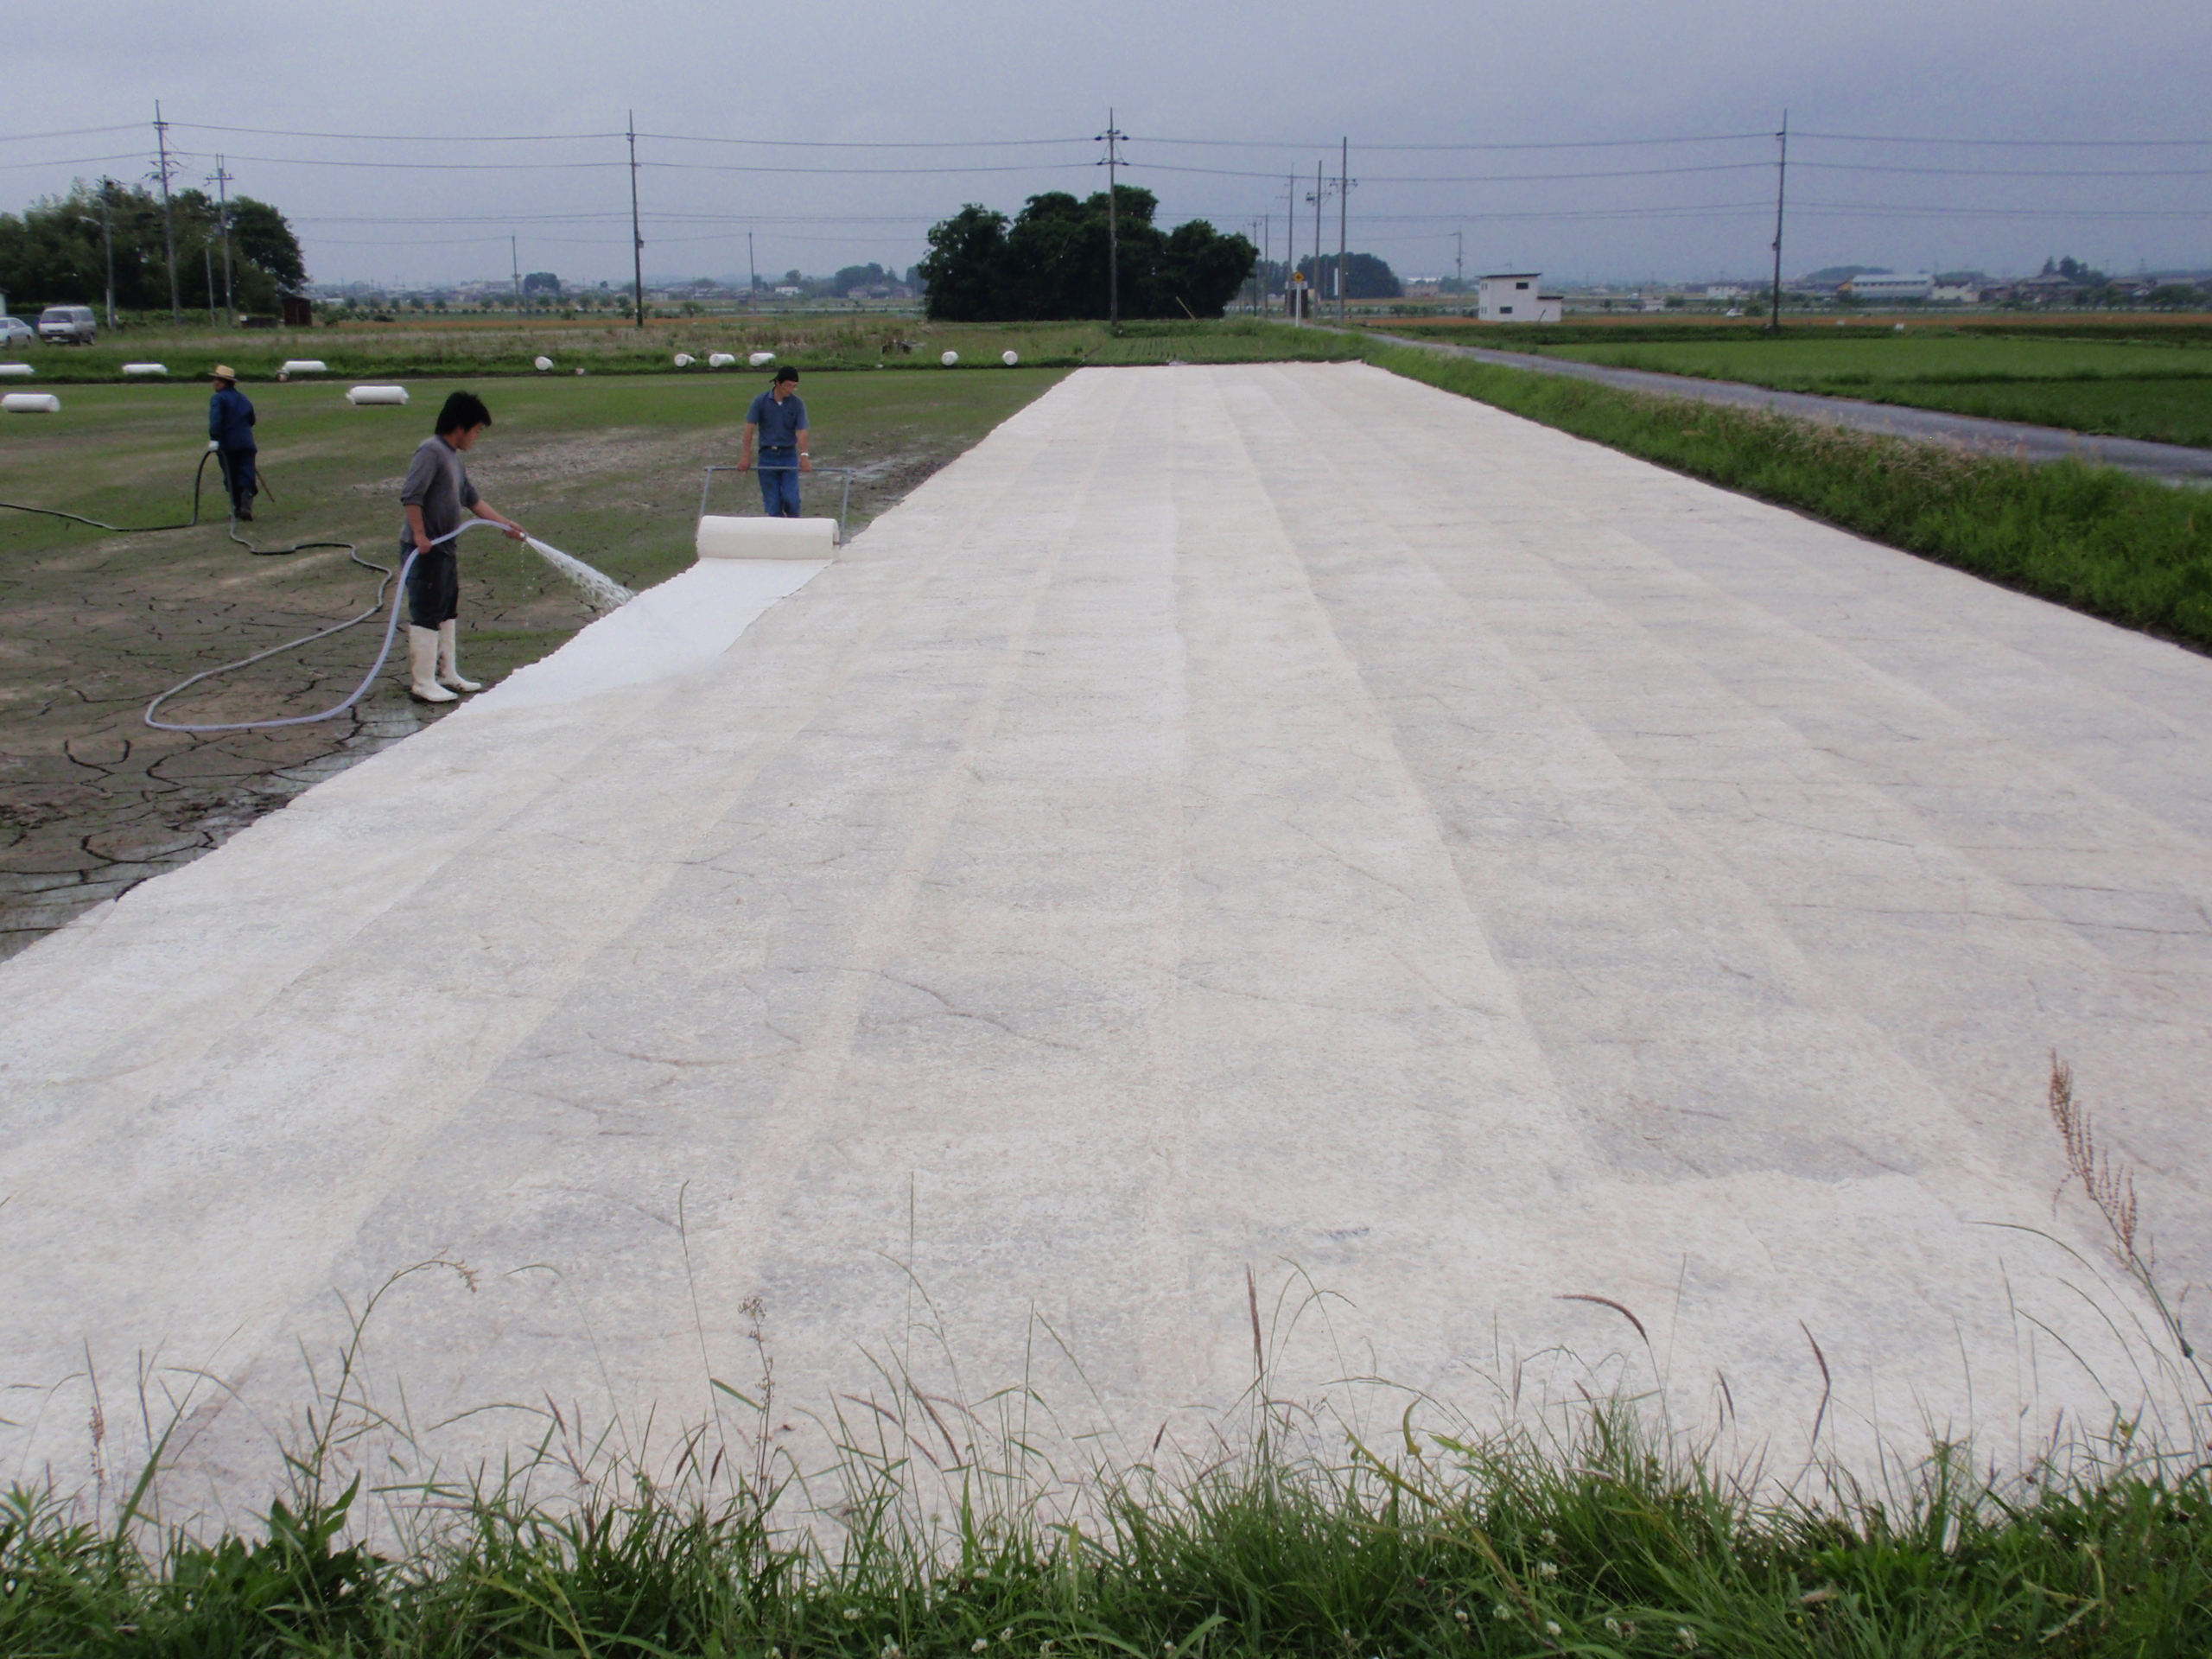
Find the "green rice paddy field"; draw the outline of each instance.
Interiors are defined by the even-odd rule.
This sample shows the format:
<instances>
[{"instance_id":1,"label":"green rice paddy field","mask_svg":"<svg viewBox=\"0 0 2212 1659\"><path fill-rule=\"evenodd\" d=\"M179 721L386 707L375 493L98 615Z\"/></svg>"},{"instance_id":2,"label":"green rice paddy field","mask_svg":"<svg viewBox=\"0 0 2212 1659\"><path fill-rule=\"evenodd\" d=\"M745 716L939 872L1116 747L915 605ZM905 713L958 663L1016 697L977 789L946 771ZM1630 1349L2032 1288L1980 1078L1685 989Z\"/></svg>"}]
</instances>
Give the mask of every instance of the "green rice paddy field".
<instances>
[{"instance_id":1,"label":"green rice paddy field","mask_svg":"<svg viewBox=\"0 0 2212 1659\"><path fill-rule=\"evenodd\" d=\"M2082 337L1955 335L1919 330L1899 334L1856 322L1844 330L1795 329L1777 338L1738 334L1716 340L1532 340L1495 328L1451 332L1452 343L1534 353L1611 366L1753 384L1785 391L1853 397L2111 435L2212 448L2212 340L2194 338L2110 340Z\"/></svg>"}]
</instances>

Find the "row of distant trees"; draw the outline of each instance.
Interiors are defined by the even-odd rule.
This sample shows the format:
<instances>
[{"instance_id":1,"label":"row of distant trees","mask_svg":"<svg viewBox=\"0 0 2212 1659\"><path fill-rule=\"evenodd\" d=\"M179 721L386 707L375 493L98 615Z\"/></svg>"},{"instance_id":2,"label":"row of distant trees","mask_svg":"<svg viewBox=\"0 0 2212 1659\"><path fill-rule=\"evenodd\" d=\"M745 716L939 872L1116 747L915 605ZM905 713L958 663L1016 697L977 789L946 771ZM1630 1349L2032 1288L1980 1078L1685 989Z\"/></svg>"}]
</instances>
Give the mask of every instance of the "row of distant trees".
<instances>
[{"instance_id":1,"label":"row of distant trees","mask_svg":"<svg viewBox=\"0 0 2212 1659\"><path fill-rule=\"evenodd\" d=\"M1014 218L974 203L931 228L928 253L917 270L926 288L928 315L944 321L1031 321L1106 318L1109 314L1109 230L1108 194L1103 191L1085 199L1057 191L1031 197ZM1118 238L1118 309L1124 319L1218 317L1253 271L1257 251L1243 235L1223 235L1205 220L1190 220L1166 232L1154 224L1158 199L1141 187L1122 187L1115 193L1113 232Z\"/></svg>"},{"instance_id":2,"label":"row of distant trees","mask_svg":"<svg viewBox=\"0 0 2212 1659\"><path fill-rule=\"evenodd\" d=\"M99 304L106 293L107 263L103 235L104 219L111 232L116 304L123 310L167 310L171 295L162 205L147 187L104 180L96 185L80 181L65 196L42 198L20 214L0 213L0 290L22 307L61 302ZM228 202L232 294L240 310L263 314L276 311L279 294L303 286L308 276L298 242L283 214L271 205L242 195ZM204 309L224 303L225 280L219 204L203 191L188 188L171 196L179 293L186 307Z\"/></svg>"}]
</instances>

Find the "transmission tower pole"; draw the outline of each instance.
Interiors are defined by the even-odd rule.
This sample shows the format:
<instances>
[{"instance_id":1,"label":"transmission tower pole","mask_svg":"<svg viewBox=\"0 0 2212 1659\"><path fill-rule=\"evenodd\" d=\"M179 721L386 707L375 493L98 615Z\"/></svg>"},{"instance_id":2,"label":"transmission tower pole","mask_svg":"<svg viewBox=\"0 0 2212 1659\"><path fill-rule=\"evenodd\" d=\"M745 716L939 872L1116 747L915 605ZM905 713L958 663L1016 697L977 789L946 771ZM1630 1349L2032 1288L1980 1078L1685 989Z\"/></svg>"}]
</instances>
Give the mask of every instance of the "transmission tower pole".
<instances>
[{"instance_id":1,"label":"transmission tower pole","mask_svg":"<svg viewBox=\"0 0 2212 1659\"><path fill-rule=\"evenodd\" d=\"M1125 136L1118 131L1113 109L1109 106L1109 127L1098 138L1108 145L1108 154L1103 162L1109 168L1109 327L1118 327L1118 235L1116 179L1118 165L1118 141Z\"/></svg>"},{"instance_id":2,"label":"transmission tower pole","mask_svg":"<svg viewBox=\"0 0 2212 1659\"><path fill-rule=\"evenodd\" d=\"M1781 129L1777 135L1778 145L1777 227L1773 245L1774 255L1770 332L1778 334L1783 220L1786 186L1787 139L1787 111L1785 108Z\"/></svg>"},{"instance_id":3,"label":"transmission tower pole","mask_svg":"<svg viewBox=\"0 0 2212 1659\"><path fill-rule=\"evenodd\" d=\"M168 124L162 117L160 103L157 99L156 125L159 154L159 175L163 207L166 251L172 298L173 324L181 325L181 294L176 263L175 232L169 188L172 165L166 147L166 135Z\"/></svg>"},{"instance_id":4,"label":"transmission tower pole","mask_svg":"<svg viewBox=\"0 0 2212 1659\"><path fill-rule=\"evenodd\" d=\"M633 259L633 293L635 310L635 326L641 330L646 326L642 287L642 249L644 245L640 228L638 187L638 166L635 146L634 110L628 114L627 131L632 221Z\"/></svg>"},{"instance_id":5,"label":"transmission tower pole","mask_svg":"<svg viewBox=\"0 0 2212 1659\"><path fill-rule=\"evenodd\" d=\"M234 299L233 270L230 232L227 214L227 183L232 175L227 175L224 157L219 155L217 172L210 181L217 183L219 189L219 222L225 256L225 309L232 324L236 325L237 315Z\"/></svg>"},{"instance_id":6,"label":"transmission tower pole","mask_svg":"<svg viewBox=\"0 0 2212 1659\"><path fill-rule=\"evenodd\" d=\"M1347 262L1347 232L1349 189L1352 187L1348 174L1348 137L1341 140L1339 177L1338 182L1340 210L1339 228L1340 233L1337 276L1338 321L1340 327L1345 324L1348 296Z\"/></svg>"}]
</instances>

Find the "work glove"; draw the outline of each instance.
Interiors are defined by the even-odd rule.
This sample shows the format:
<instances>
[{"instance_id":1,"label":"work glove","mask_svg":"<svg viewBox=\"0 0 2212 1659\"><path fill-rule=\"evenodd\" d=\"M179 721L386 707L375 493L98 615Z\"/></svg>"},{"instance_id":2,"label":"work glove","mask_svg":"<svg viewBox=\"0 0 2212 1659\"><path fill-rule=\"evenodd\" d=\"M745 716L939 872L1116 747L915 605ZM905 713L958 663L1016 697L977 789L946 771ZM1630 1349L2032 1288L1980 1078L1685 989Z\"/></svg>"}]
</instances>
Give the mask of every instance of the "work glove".
<instances>
[{"instance_id":1,"label":"work glove","mask_svg":"<svg viewBox=\"0 0 2212 1659\"><path fill-rule=\"evenodd\" d=\"M220 448L219 441L210 439L207 448L210 453L217 452Z\"/></svg>"}]
</instances>

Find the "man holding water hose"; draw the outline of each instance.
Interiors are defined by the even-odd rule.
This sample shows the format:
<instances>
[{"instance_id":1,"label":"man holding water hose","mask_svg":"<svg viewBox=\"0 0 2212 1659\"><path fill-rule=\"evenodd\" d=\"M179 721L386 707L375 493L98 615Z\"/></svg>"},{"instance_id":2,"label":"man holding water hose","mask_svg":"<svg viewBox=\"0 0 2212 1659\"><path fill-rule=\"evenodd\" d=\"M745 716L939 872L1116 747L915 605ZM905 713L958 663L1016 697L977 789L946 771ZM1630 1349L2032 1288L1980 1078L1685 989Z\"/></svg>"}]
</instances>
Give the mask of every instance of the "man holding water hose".
<instances>
[{"instance_id":1,"label":"man holding water hose","mask_svg":"<svg viewBox=\"0 0 2212 1659\"><path fill-rule=\"evenodd\" d=\"M213 392L211 397L208 424L209 448L217 454L232 502L232 515L241 522L252 522L252 498L258 493L256 474L257 448L254 432L257 414L251 401L237 389L235 372L226 365L217 365L213 372Z\"/></svg>"},{"instance_id":2,"label":"man holding water hose","mask_svg":"<svg viewBox=\"0 0 2212 1659\"><path fill-rule=\"evenodd\" d=\"M511 540L526 539L522 527L483 501L467 478L461 459L493 422L484 401L470 391L455 391L448 397L436 420L434 435L417 448L399 495L407 517L399 551L416 555L408 576L411 695L429 703L455 701L455 692L480 690L480 683L461 677L457 663L458 560L451 534L461 527L463 512L504 526Z\"/></svg>"}]
</instances>

